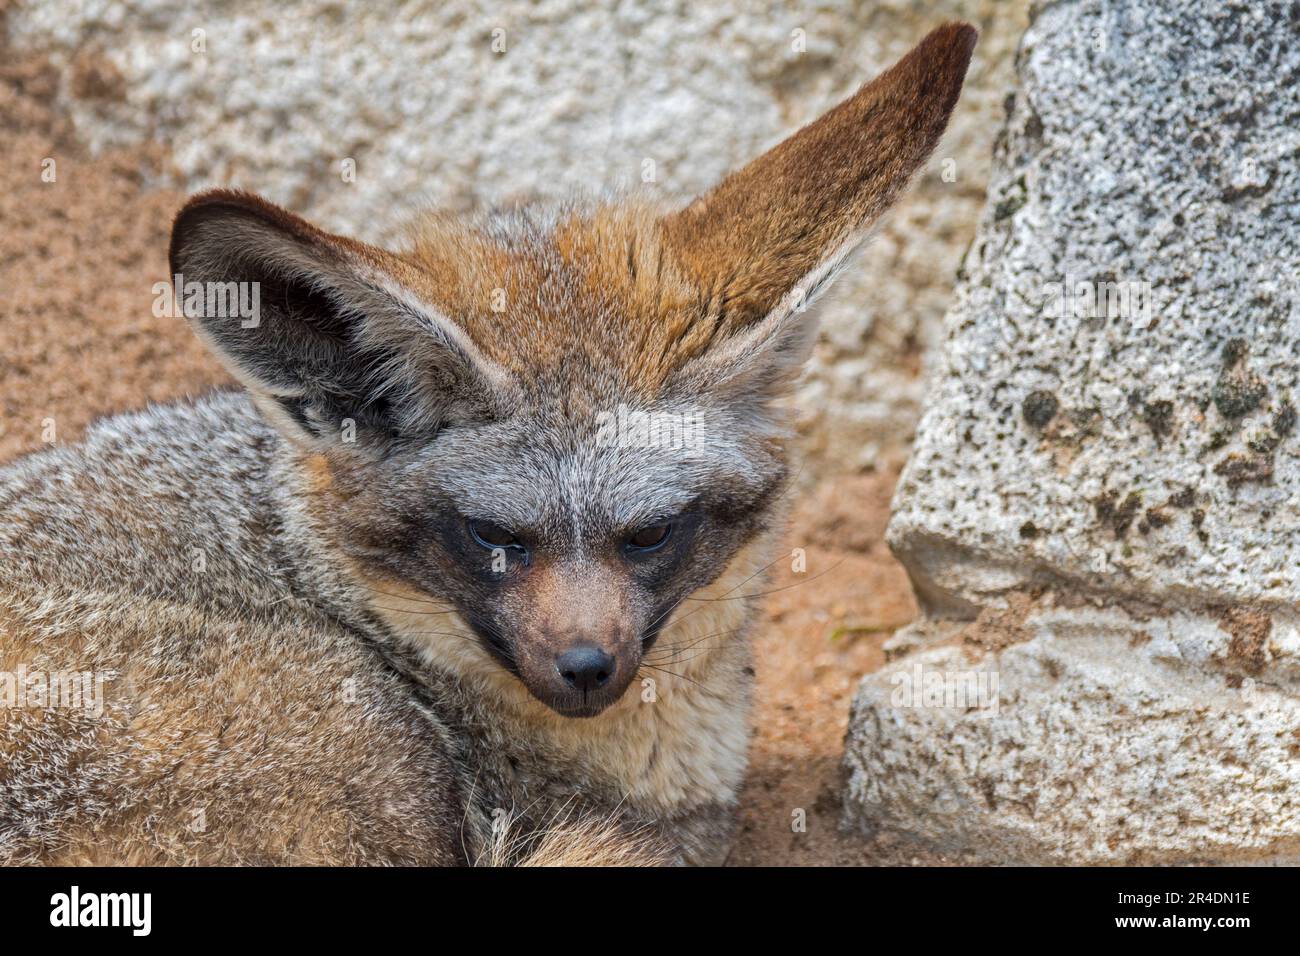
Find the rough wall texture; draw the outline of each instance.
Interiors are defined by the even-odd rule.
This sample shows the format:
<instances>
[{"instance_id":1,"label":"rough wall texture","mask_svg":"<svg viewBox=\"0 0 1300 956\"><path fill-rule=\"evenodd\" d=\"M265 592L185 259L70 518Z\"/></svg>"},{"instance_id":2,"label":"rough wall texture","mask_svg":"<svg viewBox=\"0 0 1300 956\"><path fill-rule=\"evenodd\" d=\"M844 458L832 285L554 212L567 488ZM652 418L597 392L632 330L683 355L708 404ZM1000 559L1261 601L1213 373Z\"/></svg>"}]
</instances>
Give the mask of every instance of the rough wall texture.
<instances>
[{"instance_id":1,"label":"rough wall texture","mask_svg":"<svg viewBox=\"0 0 1300 956\"><path fill-rule=\"evenodd\" d=\"M935 619L894 640L898 662L866 680L857 698L848 744L850 822L894 827L979 857L1078 862L1291 859L1300 838L1300 448L1296 403L1300 398L1300 42L1300 7L1290 2L1090 2L1042 4L1018 54L1019 91L998 149L990 196L946 325L942 367L896 498L890 540ZM927 669L941 682L972 669L997 672L996 712L898 697Z\"/></svg>"},{"instance_id":2,"label":"rough wall texture","mask_svg":"<svg viewBox=\"0 0 1300 956\"><path fill-rule=\"evenodd\" d=\"M920 409L922 357L934 339L987 185L991 149L1025 16L1026 0L850 3L808 0L684 4L410 0L389 4L249 1L194 4L188 0L46 0L21 6L8 16L15 51L47 54L59 68L58 97L81 137L97 150L158 140L171 148L171 171L162 182L185 189L230 183L262 192L334 228L375 241L398 241L403 223L422 205L455 208L563 196L573 190L638 188L683 201L854 90L947 17L964 16L984 29L967 91L941 152L825 311L825 332L801 401L803 431L820 470L870 466L905 449ZM345 160L354 162L355 177L343 177Z\"/></svg>"}]
</instances>

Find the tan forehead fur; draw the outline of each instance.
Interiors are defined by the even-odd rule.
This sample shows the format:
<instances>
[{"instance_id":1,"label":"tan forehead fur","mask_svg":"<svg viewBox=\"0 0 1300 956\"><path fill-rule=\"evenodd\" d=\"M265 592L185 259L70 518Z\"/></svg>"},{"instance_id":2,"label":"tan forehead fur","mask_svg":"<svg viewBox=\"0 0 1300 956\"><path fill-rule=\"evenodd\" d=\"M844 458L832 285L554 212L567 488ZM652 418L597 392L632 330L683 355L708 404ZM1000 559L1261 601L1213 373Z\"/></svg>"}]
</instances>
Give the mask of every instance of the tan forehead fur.
<instances>
[{"instance_id":1,"label":"tan forehead fur","mask_svg":"<svg viewBox=\"0 0 1300 956\"><path fill-rule=\"evenodd\" d=\"M489 357L525 380L559 376L579 382L582 372L603 371L637 393L654 396L674 369L706 350L719 328L707 313L701 292L688 282L663 243L656 208L625 202L615 206L570 209L536 218L527 212L506 215L490 222L466 223L436 216L424 220L414 229L411 248L402 258L419 268L411 281L417 292L462 326Z\"/></svg>"}]
</instances>

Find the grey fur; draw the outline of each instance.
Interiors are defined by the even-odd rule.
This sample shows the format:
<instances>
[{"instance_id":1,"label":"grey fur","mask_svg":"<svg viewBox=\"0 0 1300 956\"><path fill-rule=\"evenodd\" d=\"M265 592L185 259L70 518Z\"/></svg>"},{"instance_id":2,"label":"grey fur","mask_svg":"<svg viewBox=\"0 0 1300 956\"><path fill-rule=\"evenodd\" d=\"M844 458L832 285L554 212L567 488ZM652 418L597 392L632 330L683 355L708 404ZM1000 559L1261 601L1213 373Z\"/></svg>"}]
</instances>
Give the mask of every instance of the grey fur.
<instances>
[{"instance_id":1,"label":"grey fur","mask_svg":"<svg viewBox=\"0 0 1300 956\"><path fill-rule=\"evenodd\" d=\"M679 816L644 811L588 764L559 760L520 736L473 687L427 665L367 607L366 597L318 543L286 467L284 441L262 421L244 394L223 392L189 405L156 408L99 422L82 444L30 457L0 473L0 573L5 661L26 644L29 667L115 670L109 704L100 723L78 713L9 711L0 734L0 860L117 862L464 862L487 852L494 814L511 813L516 831L541 831L553 820L584 811L690 835L678 849L700 859L716 853L730 824L715 821L701 837L697 820L718 817L717 802L704 798ZM163 685L177 685L188 736L218 743L231 724L251 740L259 727L283 739L245 750L191 749L172 739L177 726L155 735L132 727ZM286 716L296 709L315 712L332 727L300 726ZM258 699L257 689L269 680L288 693L288 699ZM362 747L330 747L336 734L356 734ZM192 812L206 808L206 831L192 830ZM718 665L743 675L743 663L721 657ZM316 812L335 816L328 827L317 826ZM297 669L283 680L286 659ZM292 849L312 842L312 854Z\"/></svg>"}]
</instances>

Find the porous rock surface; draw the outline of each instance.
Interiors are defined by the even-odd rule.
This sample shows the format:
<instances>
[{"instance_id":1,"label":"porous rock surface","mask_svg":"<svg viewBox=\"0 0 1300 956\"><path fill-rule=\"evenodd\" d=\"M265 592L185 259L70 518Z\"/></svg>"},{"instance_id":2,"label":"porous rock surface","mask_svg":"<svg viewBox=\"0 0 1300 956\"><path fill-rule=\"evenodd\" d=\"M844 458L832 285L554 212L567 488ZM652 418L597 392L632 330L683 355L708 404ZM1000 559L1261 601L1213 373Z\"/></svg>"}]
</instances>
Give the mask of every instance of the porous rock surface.
<instances>
[{"instance_id":1,"label":"porous rock surface","mask_svg":"<svg viewBox=\"0 0 1300 956\"><path fill-rule=\"evenodd\" d=\"M889 537L931 618L892 640L893 664L865 679L856 697L847 743L847 824L899 830L956 853L993 861L1174 863L1296 859L1300 838L1300 448L1296 407L1300 392L1300 14L1293 3L1086 1L1038 4L1017 58L1019 89L998 147L989 197L946 324L943 357L896 500ZM982 669L999 677L995 702L906 696L920 673L946 678Z\"/></svg>"}]
</instances>

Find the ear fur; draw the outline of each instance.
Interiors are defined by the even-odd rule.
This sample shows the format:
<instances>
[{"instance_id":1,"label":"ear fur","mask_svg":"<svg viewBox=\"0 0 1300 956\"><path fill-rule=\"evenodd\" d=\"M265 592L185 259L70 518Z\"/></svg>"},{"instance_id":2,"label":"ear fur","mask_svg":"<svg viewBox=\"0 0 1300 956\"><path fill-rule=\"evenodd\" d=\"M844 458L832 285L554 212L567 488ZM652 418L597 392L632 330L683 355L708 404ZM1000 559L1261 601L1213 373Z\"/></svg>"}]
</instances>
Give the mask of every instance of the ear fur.
<instances>
[{"instance_id":1,"label":"ear fur","mask_svg":"<svg viewBox=\"0 0 1300 956\"><path fill-rule=\"evenodd\" d=\"M418 271L398 257L366 244L327 233L253 194L218 189L194 197L181 210L174 221L170 251L172 274L185 286L249 282L256 291L257 316L218 315L210 308L184 310L194 328L257 399L259 405L290 438L310 443L333 440L352 421L359 439L384 440L433 432L448 422L482 420L500 413L511 389L505 373L481 354L465 332L411 292Z\"/></svg>"},{"instance_id":2,"label":"ear fur","mask_svg":"<svg viewBox=\"0 0 1300 956\"><path fill-rule=\"evenodd\" d=\"M957 101L978 33L969 24L951 23L934 30L902 60L832 110L722 181L715 189L660 221L665 241L686 273L705 292L708 314L719 324L722 340L683 373L690 377L738 384L749 376L748 387L763 391L793 378L813 345L816 324L803 313L830 282L938 144Z\"/></svg>"}]
</instances>

